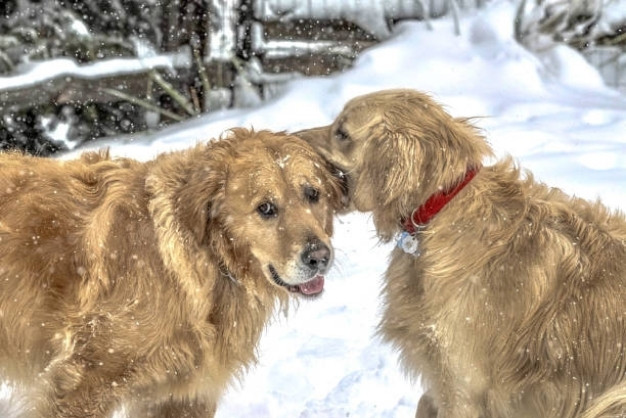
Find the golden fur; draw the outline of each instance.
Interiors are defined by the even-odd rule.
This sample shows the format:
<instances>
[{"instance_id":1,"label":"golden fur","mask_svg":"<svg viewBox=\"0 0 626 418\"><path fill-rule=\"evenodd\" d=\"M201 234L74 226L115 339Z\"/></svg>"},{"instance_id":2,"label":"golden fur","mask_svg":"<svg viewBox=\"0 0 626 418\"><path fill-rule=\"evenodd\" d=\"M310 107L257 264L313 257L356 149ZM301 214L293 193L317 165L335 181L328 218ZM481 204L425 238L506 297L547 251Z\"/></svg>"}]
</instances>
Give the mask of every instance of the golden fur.
<instances>
[{"instance_id":1,"label":"golden fur","mask_svg":"<svg viewBox=\"0 0 626 418\"><path fill-rule=\"evenodd\" d=\"M288 294L299 291L319 280L332 261L330 242L333 209L339 204L341 190L322 159L301 139L282 134L234 129L229 137L183 151L164 154L144 164L130 159L110 159L106 153L87 153L77 160L59 161L8 153L0 154L0 377L29 389L32 417L105 417L124 403L131 417L213 417L219 396L231 380L256 361L255 351L261 332L278 305L286 308Z\"/></svg>"},{"instance_id":2,"label":"golden fur","mask_svg":"<svg viewBox=\"0 0 626 418\"><path fill-rule=\"evenodd\" d=\"M379 327L380 335L399 350L402 364L411 375L421 375L426 392L420 400L416 416L420 418L520 418L613 417L626 415L626 222L624 215L535 181L530 173L522 174L508 158L486 167L417 234L421 251L419 257L394 249L383 288L384 312ZM401 231L401 222L436 192L453 188L471 167L478 167L493 153L479 132L466 120L452 118L427 95L412 90L389 90L358 97L347 103L332 125L298 132L347 176L349 195L354 209L372 212L378 236L387 241Z\"/></svg>"}]
</instances>

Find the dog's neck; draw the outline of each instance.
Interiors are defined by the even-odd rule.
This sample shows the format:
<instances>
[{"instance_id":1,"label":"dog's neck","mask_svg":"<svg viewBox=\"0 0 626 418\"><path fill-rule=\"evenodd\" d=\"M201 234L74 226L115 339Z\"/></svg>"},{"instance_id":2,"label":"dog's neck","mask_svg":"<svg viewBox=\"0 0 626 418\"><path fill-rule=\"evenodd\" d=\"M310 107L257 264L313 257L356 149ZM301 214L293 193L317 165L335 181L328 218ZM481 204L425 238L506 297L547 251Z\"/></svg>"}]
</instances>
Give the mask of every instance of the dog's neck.
<instances>
[{"instance_id":1,"label":"dog's neck","mask_svg":"<svg viewBox=\"0 0 626 418\"><path fill-rule=\"evenodd\" d=\"M449 202L473 179L480 169L480 167L468 169L463 179L458 182L456 186L448 190L438 192L432 195L419 207L413 211L410 217L402 220L403 229L411 235L415 233L417 229L424 226L445 207L445 205Z\"/></svg>"}]
</instances>

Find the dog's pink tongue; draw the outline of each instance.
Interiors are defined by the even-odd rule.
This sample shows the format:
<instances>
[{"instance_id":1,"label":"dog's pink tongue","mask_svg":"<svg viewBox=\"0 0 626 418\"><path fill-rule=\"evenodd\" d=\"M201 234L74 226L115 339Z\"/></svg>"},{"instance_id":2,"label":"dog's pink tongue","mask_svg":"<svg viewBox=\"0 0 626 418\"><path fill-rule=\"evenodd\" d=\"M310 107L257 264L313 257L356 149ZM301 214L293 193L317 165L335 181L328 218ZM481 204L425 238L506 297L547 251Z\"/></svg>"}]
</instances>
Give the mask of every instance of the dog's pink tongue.
<instances>
[{"instance_id":1,"label":"dog's pink tongue","mask_svg":"<svg viewBox=\"0 0 626 418\"><path fill-rule=\"evenodd\" d=\"M301 292L306 295L312 295L320 293L323 289L324 285L324 276L320 275L314 276L314 278L307 282L299 285Z\"/></svg>"}]
</instances>

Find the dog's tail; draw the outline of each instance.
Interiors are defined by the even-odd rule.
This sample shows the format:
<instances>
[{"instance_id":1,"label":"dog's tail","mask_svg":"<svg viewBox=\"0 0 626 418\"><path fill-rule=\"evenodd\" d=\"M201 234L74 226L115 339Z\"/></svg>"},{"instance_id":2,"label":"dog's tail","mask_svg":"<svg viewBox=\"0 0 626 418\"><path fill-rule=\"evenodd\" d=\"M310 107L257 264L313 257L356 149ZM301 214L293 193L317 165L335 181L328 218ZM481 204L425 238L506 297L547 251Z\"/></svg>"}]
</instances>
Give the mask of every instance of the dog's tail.
<instances>
[{"instance_id":1,"label":"dog's tail","mask_svg":"<svg viewBox=\"0 0 626 418\"><path fill-rule=\"evenodd\" d=\"M588 408L584 412L580 418L622 418L626 417L626 381L618 384L613 387L599 397L593 400Z\"/></svg>"}]
</instances>

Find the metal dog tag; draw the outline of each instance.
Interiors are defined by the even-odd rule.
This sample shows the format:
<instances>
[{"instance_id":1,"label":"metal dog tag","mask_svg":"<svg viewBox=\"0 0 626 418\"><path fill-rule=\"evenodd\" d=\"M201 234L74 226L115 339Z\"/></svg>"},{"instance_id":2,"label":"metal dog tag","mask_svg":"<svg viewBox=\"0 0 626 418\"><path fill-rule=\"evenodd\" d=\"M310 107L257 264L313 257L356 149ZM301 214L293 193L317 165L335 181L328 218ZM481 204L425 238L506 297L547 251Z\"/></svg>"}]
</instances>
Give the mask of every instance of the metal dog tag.
<instances>
[{"instance_id":1,"label":"metal dog tag","mask_svg":"<svg viewBox=\"0 0 626 418\"><path fill-rule=\"evenodd\" d=\"M398 239L397 243L398 247L402 249L405 253L410 254L415 256L419 256L419 243L417 237L405 231L403 231Z\"/></svg>"}]
</instances>

